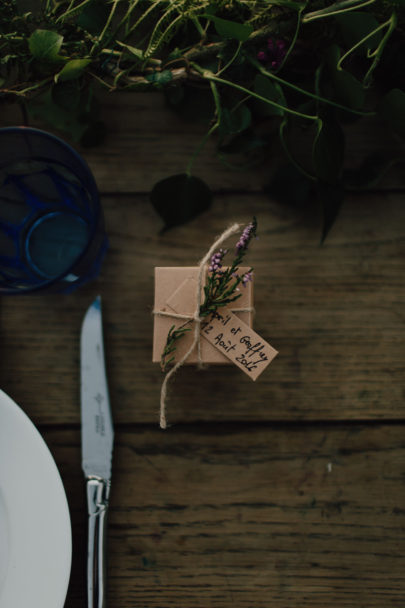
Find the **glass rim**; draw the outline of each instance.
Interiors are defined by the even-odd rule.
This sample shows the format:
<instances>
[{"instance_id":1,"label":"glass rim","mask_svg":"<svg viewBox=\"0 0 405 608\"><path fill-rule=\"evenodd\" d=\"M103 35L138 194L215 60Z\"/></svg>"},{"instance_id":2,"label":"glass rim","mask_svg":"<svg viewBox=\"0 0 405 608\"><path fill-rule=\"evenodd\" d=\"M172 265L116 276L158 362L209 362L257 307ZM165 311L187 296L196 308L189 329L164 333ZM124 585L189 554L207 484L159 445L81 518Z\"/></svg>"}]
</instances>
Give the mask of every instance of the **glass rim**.
<instances>
[{"instance_id":1,"label":"glass rim","mask_svg":"<svg viewBox=\"0 0 405 608\"><path fill-rule=\"evenodd\" d=\"M22 295L43 290L59 283L64 280L81 261L86 255L99 228L100 218L102 212L99 191L94 177L85 159L68 143L59 137L44 130L34 127L22 125L13 125L15 126L0 127L0 140L3 133L17 133L26 132L43 139L48 139L52 141L67 152L78 161L78 163L82 166L89 181L89 194L92 201L95 202L94 217L86 244L82 251L66 270L59 275L50 279L46 279L40 283L34 286L24 287L20 288L6 287L2 284L2 279L0 273L0 295L5 294ZM72 170L81 183L82 181L76 173ZM69 281L65 283L68 285Z\"/></svg>"}]
</instances>

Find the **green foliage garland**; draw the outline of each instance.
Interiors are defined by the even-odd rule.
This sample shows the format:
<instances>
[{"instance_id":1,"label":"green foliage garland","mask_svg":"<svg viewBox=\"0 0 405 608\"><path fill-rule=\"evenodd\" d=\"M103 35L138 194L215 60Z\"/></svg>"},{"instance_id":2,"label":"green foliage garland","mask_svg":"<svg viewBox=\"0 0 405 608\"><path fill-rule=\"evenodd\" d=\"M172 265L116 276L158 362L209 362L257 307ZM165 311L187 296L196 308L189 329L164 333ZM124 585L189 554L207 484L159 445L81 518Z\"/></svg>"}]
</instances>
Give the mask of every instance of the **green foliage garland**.
<instances>
[{"instance_id":1,"label":"green foliage garland","mask_svg":"<svg viewBox=\"0 0 405 608\"><path fill-rule=\"evenodd\" d=\"M93 145L102 141L104 126L99 119L95 84L111 90L161 90L173 109L183 113L194 113L195 120L206 120L207 134L182 174L167 178L155 186L151 194L152 201L168 227L187 221L209 206L212 194L206 184L191 174L195 158L209 136L216 134L219 154L226 164L235 166L235 153L242 154L247 167L267 157L274 146L276 136L284 153L283 159L265 187L265 191L286 203L302 205L316 193L324 209L323 240L336 218L346 190L366 188L395 163L403 161L402 139L405 134L405 86L401 59L404 49L404 0L341 0L336 2L291 0L4 0L0 6L0 102L17 101L24 105L27 114L42 118L55 128L66 131L83 145ZM356 171L345 168L345 127L358 120L381 121L399 140L390 153L373 150ZM167 189L181 192L180 204L167 208ZM310 153L299 156L296 147L304 132Z\"/></svg>"}]
</instances>

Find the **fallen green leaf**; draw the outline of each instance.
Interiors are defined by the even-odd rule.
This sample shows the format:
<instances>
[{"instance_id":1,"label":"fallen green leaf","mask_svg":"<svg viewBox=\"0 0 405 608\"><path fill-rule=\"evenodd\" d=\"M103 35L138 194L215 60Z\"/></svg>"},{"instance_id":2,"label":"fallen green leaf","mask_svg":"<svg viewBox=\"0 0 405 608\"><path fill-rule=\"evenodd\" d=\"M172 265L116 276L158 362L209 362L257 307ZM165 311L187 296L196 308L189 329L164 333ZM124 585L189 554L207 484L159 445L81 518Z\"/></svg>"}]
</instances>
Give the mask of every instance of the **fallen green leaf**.
<instances>
[{"instance_id":1,"label":"fallen green leaf","mask_svg":"<svg viewBox=\"0 0 405 608\"><path fill-rule=\"evenodd\" d=\"M150 194L152 204L157 212L162 218L164 222L164 231L175 226L183 224L193 219L210 207L212 199L212 194L209 188L204 181L197 177L186 174L179 174L164 179L155 184Z\"/></svg>"},{"instance_id":2,"label":"fallen green leaf","mask_svg":"<svg viewBox=\"0 0 405 608\"><path fill-rule=\"evenodd\" d=\"M323 213L323 218L321 240L321 245L325 240L336 220L342 205L344 197L344 189L341 184L330 185L321 181L317 185L318 195L318 199L321 205Z\"/></svg>"}]
</instances>

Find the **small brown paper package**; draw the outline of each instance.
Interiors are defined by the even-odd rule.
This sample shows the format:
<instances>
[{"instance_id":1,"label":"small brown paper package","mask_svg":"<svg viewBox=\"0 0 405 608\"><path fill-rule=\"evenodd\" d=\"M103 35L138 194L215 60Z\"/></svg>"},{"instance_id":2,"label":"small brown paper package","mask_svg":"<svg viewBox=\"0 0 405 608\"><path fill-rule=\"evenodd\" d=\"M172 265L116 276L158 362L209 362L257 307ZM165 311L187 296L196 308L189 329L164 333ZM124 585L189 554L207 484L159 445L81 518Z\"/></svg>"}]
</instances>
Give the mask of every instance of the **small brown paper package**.
<instances>
[{"instance_id":1,"label":"small brown paper package","mask_svg":"<svg viewBox=\"0 0 405 608\"><path fill-rule=\"evenodd\" d=\"M154 327L153 352L153 362L160 362L170 328L174 325L177 328L184 325L188 321L166 315L170 313L193 316L196 308L196 293L199 267L155 267L155 276ZM221 314L225 315L228 309L248 326L252 328L253 316L253 282L248 282L245 287L240 286L240 297L226 307L220 309ZM230 364L231 360L206 339L201 339L201 358L203 363L212 364ZM178 342L174 354L177 363L186 353L193 341L193 333L192 328L194 323L192 318L186 326L192 330L186 333ZM197 347L184 362L194 364L198 362ZM240 267L238 272L242 274L249 271L249 267ZM237 312L241 309L252 309L245 312ZM163 312L166 316L160 316L158 312Z\"/></svg>"}]
</instances>

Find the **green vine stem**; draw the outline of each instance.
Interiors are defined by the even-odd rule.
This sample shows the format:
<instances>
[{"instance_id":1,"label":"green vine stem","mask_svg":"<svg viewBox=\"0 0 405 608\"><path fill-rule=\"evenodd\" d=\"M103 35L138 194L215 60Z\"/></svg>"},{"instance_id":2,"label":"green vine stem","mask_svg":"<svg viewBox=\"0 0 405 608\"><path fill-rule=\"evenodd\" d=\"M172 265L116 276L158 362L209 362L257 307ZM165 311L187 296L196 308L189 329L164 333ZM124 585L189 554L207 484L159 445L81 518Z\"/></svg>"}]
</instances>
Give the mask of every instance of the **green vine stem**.
<instances>
[{"instance_id":1,"label":"green vine stem","mask_svg":"<svg viewBox=\"0 0 405 608\"><path fill-rule=\"evenodd\" d=\"M291 163L299 172L312 181L317 181L316 177L308 172L295 158L291 153L286 140L284 133L285 130L288 125L287 119L285 118L281 122L279 128L279 135L282 146L285 152L287 157ZM318 130L317 128L318 134L320 128L318 123Z\"/></svg>"},{"instance_id":2,"label":"green vine stem","mask_svg":"<svg viewBox=\"0 0 405 608\"><path fill-rule=\"evenodd\" d=\"M295 116L305 119L312 120L317 120L317 116L305 114L277 103L254 92L236 83L219 77L209 70L202 68L193 62L191 64L198 73L200 73L203 78L209 81L217 82L240 91L271 106Z\"/></svg>"},{"instance_id":3,"label":"green vine stem","mask_svg":"<svg viewBox=\"0 0 405 608\"><path fill-rule=\"evenodd\" d=\"M373 57L378 51L378 59L379 59L386 43L393 30L394 30L397 23L396 13L394 11L390 18L361 39L340 58L337 64L337 69L342 71L342 64L349 56L377 33L387 27L387 31L377 48L371 55L368 55L369 58ZM369 76L374 69L376 64L375 60L369 69L362 83L365 84L364 80Z\"/></svg>"},{"instance_id":4,"label":"green vine stem","mask_svg":"<svg viewBox=\"0 0 405 608\"><path fill-rule=\"evenodd\" d=\"M216 111L216 121L204 136L194 151L187 166L186 171L187 175L191 175L192 168L195 161L205 146L207 142L211 136L219 127L221 120L221 107L219 95L217 88L214 82L210 82L210 87L213 95Z\"/></svg>"},{"instance_id":5,"label":"green vine stem","mask_svg":"<svg viewBox=\"0 0 405 608\"><path fill-rule=\"evenodd\" d=\"M242 47L242 43L243 42L239 41L235 52L231 58L227 63L227 64L220 69L217 73L217 77L218 76L227 70L232 64L236 59Z\"/></svg>"},{"instance_id":6,"label":"green vine stem","mask_svg":"<svg viewBox=\"0 0 405 608\"><path fill-rule=\"evenodd\" d=\"M213 133L217 130L219 126L218 120L207 132L202 139L194 151L188 163L186 170L187 175L190 176L192 171L193 166L195 161L205 146L207 142Z\"/></svg>"},{"instance_id":7,"label":"green vine stem","mask_svg":"<svg viewBox=\"0 0 405 608\"><path fill-rule=\"evenodd\" d=\"M369 0L356 4L351 0L340 2L321 10L308 13L303 17L303 23L308 23L318 19L330 17L349 12L350 11L357 10L373 3L377 0ZM333 6L344 6L344 8L333 10Z\"/></svg>"},{"instance_id":8,"label":"green vine stem","mask_svg":"<svg viewBox=\"0 0 405 608\"><path fill-rule=\"evenodd\" d=\"M290 55L297 41L302 21L302 13L304 9L304 7L302 7L298 10L297 15L297 22L294 34L291 42L285 56L276 72L280 72L284 66Z\"/></svg>"},{"instance_id":9,"label":"green vine stem","mask_svg":"<svg viewBox=\"0 0 405 608\"><path fill-rule=\"evenodd\" d=\"M343 105L318 95L295 85L283 79L271 72L266 69L258 62L255 59L249 58L249 60L259 71L259 72L273 80L302 94L306 96L327 104L338 108L347 112L362 116L373 116L377 113L373 112L366 112L354 109Z\"/></svg>"},{"instance_id":10,"label":"green vine stem","mask_svg":"<svg viewBox=\"0 0 405 608\"><path fill-rule=\"evenodd\" d=\"M90 51L90 56L93 56L96 50L100 45L103 40L106 33L111 22L116 9L118 4L121 0L114 0L112 7L103 29L95 43L93 45Z\"/></svg>"},{"instance_id":11,"label":"green vine stem","mask_svg":"<svg viewBox=\"0 0 405 608\"><path fill-rule=\"evenodd\" d=\"M363 81L364 86L369 87L371 80L371 76L381 57L385 46L388 40L391 35L397 24L397 16L395 10L386 24L388 24L388 28L385 34L380 43L375 51L368 55L369 58L373 58L373 61L364 78Z\"/></svg>"},{"instance_id":12,"label":"green vine stem","mask_svg":"<svg viewBox=\"0 0 405 608\"><path fill-rule=\"evenodd\" d=\"M70 4L67 10L60 15L55 19L55 23L63 22L68 17L70 17L76 14L79 10L84 8L84 7L92 2L92 0L83 0L79 5L75 6L73 6L74 4L74 0L70 3Z\"/></svg>"}]
</instances>

